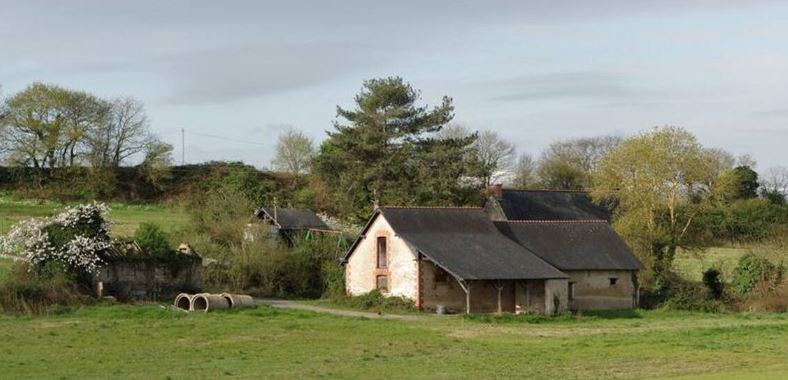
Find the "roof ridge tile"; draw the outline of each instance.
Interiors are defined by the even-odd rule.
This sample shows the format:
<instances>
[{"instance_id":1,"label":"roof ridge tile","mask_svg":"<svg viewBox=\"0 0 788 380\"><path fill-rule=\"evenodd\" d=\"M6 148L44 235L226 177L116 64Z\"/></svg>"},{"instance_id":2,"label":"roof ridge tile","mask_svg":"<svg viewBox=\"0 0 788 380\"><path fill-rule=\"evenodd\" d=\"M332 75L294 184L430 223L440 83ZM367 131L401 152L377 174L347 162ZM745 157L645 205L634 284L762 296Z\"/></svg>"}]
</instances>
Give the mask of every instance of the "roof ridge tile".
<instances>
[{"instance_id":1,"label":"roof ridge tile","mask_svg":"<svg viewBox=\"0 0 788 380\"><path fill-rule=\"evenodd\" d=\"M512 220L494 221L497 223L526 224L584 224L594 224L609 223L609 221L604 219L577 219L573 220Z\"/></svg>"}]
</instances>

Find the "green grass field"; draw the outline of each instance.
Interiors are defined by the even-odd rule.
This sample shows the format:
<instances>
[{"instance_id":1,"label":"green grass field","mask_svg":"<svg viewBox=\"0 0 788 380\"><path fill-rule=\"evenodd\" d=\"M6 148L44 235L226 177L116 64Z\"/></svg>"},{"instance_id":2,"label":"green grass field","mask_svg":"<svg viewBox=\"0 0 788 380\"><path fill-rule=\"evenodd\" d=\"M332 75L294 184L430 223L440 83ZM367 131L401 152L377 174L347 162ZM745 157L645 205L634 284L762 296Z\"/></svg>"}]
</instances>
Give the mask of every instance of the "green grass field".
<instances>
[{"instance_id":1,"label":"green grass field","mask_svg":"<svg viewBox=\"0 0 788 380\"><path fill-rule=\"evenodd\" d=\"M188 215L178 207L157 205L110 203L111 210L109 218L116 223L112 226L112 234L116 236L131 236L140 224L146 222L159 224L166 231L172 231L181 227L188 222ZM50 216L65 208L68 205L55 202L43 201L18 200L6 195L0 194L0 234L6 233L17 222L33 217L39 217Z\"/></svg>"},{"instance_id":2,"label":"green grass field","mask_svg":"<svg viewBox=\"0 0 788 380\"><path fill-rule=\"evenodd\" d=\"M719 379L774 379L788 372L788 316L768 314L752 315L719 315L655 311L555 319L533 324L518 322L486 323L455 316L425 316L418 321L376 320L272 309L268 307L206 314L187 314L156 305L140 306L93 306L65 315L33 318L0 316L0 378L108 378L159 379L170 378L373 378L446 378L614 379L680 377Z\"/></svg>"}]
</instances>

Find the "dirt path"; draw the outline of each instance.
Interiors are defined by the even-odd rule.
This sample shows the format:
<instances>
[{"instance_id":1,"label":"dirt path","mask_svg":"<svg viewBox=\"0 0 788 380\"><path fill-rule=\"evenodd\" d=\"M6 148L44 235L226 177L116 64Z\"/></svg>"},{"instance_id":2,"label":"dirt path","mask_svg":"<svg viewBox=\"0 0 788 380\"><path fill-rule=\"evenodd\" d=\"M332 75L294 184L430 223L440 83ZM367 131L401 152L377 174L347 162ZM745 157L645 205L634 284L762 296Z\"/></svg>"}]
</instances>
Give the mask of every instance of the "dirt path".
<instances>
[{"instance_id":1,"label":"dirt path","mask_svg":"<svg viewBox=\"0 0 788 380\"><path fill-rule=\"evenodd\" d=\"M309 311L319 313L323 313L342 316L353 317L360 317L374 319L384 319L407 320L423 320L425 317L410 315L388 314L337 309L300 303L295 301L263 299L255 299L256 303L271 306L277 308L283 308Z\"/></svg>"}]
</instances>

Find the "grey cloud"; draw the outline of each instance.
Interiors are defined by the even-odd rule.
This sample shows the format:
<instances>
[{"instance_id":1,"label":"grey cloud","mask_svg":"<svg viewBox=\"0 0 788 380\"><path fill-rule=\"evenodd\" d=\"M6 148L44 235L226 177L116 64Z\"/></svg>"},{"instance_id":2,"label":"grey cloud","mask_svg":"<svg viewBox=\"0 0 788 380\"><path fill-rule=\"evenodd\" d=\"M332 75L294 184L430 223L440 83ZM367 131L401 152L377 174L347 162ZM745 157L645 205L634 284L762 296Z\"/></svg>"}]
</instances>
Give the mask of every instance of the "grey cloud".
<instances>
[{"instance_id":1,"label":"grey cloud","mask_svg":"<svg viewBox=\"0 0 788 380\"><path fill-rule=\"evenodd\" d=\"M773 109L769 109L756 111L752 113L752 116L760 118L777 119L788 119L788 108L775 108Z\"/></svg>"},{"instance_id":2,"label":"grey cloud","mask_svg":"<svg viewBox=\"0 0 788 380\"><path fill-rule=\"evenodd\" d=\"M491 86L496 88L497 95L493 95L489 99L495 101L546 100L561 98L581 98L598 99L607 101L616 100L612 104L631 104L630 99L635 96L635 92L624 84L624 79L619 75L607 72L565 72L515 78L492 82Z\"/></svg>"},{"instance_id":3,"label":"grey cloud","mask_svg":"<svg viewBox=\"0 0 788 380\"><path fill-rule=\"evenodd\" d=\"M337 43L305 44L261 44L201 51L166 58L153 65L152 70L162 76L162 80L169 82L170 93L164 97L163 102L171 104L196 104L229 102L249 97L264 96L315 85L355 71L364 66L379 63L373 54L368 54L362 62L353 57L352 51L363 48L358 45Z\"/></svg>"}]
</instances>

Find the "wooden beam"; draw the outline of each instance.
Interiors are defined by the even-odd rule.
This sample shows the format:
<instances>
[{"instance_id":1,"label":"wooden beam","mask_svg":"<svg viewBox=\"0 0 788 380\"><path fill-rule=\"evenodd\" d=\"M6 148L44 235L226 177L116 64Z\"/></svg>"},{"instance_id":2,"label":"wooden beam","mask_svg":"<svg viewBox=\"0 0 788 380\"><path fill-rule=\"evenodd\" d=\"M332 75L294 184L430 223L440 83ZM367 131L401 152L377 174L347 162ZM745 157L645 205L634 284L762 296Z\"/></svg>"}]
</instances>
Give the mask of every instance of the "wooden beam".
<instances>
[{"instance_id":1,"label":"wooden beam","mask_svg":"<svg viewBox=\"0 0 788 380\"><path fill-rule=\"evenodd\" d=\"M470 297L471 283L463 280L458 280L458 282L461 287L465 293L466 295L466 314L470 314L471 307L470 306Z\"/></svg>"},{"instance_id":2,"label":"wooden beam","mask_svg":"<svg viewBox=\"0 0 788 380\"><path fill-rule=\"evenodd\" d=\"M497 282L496 280L495 286L497 290L497 312L498 314L502 314L502 295L503 285L502 281L498 280Z\"/></svg>"}]
</instances>

